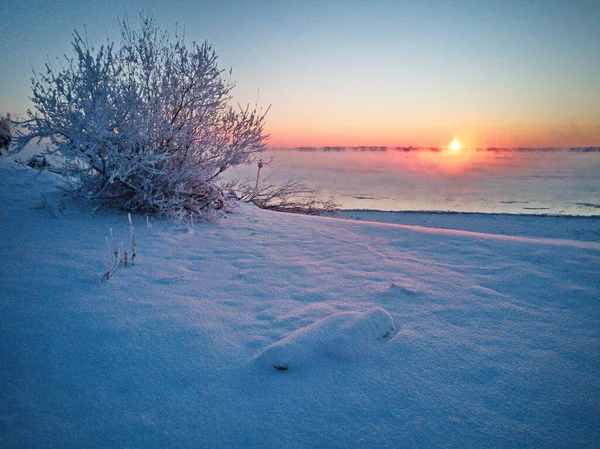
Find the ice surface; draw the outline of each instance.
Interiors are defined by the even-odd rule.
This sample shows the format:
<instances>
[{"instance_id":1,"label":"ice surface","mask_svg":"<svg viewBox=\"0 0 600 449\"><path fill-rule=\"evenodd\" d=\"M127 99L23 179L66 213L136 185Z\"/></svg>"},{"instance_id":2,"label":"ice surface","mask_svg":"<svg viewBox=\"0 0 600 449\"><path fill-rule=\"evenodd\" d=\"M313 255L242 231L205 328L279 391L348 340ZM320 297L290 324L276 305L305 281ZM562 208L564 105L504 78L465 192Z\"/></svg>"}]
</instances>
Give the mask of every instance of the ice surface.
<instances>
[{"instance_id":1,"label":"ice surface","mask_svg":"<svg viewBox=\"0 0 600 449\"><path fill-rule=\"evenodd\" d=\"M432 151L427 149L408 151L391 149L384 151L360 151L348 149L344 151L328 151L322 148L311 151L292 150L270 150L266 154L275 158L274 180L281 181L292 178L302 178L307 185L321 188L327 196L332 195L344 209L374 209L394 211L443 211L492 213L600 216L600 152L572 151L565 149L532 149L528 151L466 148L459 151L444 150ZM254 178L257 168L244 166L227 175Z\"/></svg>"},{"instance_id":2,"label":"ice surface","mask_svg":"<svg viewBox=\"0 0 600 449\"><path fill-rule=\"evenodd\" d=\"M64 197L54 175L20 168L0 157L0 447L128 447L285 448L306 447L351 448L444 447L600 447L600 243L573 239L552 220L544 222L546 227L558 226L543 239L531 236L493 235L473 226L465 231L271 213L243 205L217 225L198 225L191 229L151 218L153 234L147 233L145 216L132 215L138 248L135 267L121 268L109 282L101 282L106 237L112 227L116 241L129 242L128 214L103 208L92 217L88 206ZM283 373L257 362L257 354L268 356L289 348L289 370ZM59 219L50 213L40 194L61 211ZM395 335L378 341L392 318Z\"/></svg>"}]
</instances>

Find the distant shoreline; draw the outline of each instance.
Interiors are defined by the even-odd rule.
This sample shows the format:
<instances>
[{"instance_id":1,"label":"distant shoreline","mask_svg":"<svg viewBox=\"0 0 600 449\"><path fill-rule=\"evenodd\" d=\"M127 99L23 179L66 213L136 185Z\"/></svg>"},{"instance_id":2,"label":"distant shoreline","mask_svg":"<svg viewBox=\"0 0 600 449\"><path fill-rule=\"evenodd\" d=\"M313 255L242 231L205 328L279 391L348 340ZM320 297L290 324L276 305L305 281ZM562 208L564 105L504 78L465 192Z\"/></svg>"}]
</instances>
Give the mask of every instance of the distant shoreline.
<instances>
[{"instance_id":1,"label":"distant shoreline","mask_svg":"<svg viewBox=\"0 0 600 449\"><path fill-rule=\"evenodd\" d=\"M418 151L425 151L436 152L449 150L445 147L411 146L325 146L321 147L301 146L299 147L269 147L267 151L291 151L314 152L329 152L333 151L337 152L352 151L376 152L395 151L405 152ZM600 152L600 146L583 146L581 147L517 147L513 148L495 147L463 147L463 150L468 150L498 152L545 152L560 151L583 152Z\"/></svg>"}]
</instances>

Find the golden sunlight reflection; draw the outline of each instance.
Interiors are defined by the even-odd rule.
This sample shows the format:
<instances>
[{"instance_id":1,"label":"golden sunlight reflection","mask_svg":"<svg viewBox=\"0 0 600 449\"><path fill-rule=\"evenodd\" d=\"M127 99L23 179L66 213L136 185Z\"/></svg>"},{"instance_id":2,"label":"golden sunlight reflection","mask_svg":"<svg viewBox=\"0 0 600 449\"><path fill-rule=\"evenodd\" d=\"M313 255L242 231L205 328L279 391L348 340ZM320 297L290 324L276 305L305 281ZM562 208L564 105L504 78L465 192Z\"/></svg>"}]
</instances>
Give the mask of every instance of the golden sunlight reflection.
<instances>
[{"instance_id":1,"label":"golden sunlight reflection","mask_svg":"<svg viewBox=\"0 0 600 449\"><path fill-rule=\"evenodd\" d=\"M410 158L406 158L402 161L408 169L432 176L439 174L454 176L460 176L477 171L477 167L484 167L488 170L500 169L506 160L496 153L478 149L461 147L460 143L457 145L452 145L444 149L419 151L412 153Z\"/></svg>"},{"instance_id":2,"label":"golden sunlight reflection","mask_svg":"<svg viewBox=\"0 0 600 449\"><path fill-rule=\"evenodd\" d=\"M450 144L448 148L452 151L456 151L460 150L462 146L460 142L457 138L454 138L454 139Z\"/></svg>"}]
</instances>

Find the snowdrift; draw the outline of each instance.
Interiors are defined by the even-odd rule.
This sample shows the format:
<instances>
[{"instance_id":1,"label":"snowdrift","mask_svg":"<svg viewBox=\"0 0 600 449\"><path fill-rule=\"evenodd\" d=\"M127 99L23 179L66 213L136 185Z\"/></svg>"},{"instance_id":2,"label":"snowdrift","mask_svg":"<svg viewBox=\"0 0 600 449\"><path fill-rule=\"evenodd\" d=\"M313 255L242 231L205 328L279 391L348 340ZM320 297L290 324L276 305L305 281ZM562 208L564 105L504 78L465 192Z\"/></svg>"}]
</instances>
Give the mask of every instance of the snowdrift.
<instances>
[{"instance_id":1,"label":"snowdrift","mask_svg":"<svg viewBox=\"0 0 600 449\"><path fill-rule=\"evenodd\" d=\"M389 313L381 308L374 308L364 313L354 312L342 312L328 316L308 326L295 331L283 339L269 346L256 356L255 362L258 366L273 368L280 371L295 370L308 366L319 358L351 360L373 349L377 343L382 343L391 338L395 329L393 319Z\"/></svg>"}]
</instances>

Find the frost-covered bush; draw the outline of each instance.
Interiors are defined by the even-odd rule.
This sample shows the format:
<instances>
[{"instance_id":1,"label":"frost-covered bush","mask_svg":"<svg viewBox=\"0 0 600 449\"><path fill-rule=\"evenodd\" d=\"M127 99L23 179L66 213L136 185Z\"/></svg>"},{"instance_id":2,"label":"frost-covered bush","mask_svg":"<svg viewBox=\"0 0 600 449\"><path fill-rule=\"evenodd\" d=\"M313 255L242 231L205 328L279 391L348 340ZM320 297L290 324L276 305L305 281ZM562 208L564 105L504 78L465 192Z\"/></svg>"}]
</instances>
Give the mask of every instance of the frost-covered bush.
<instances>
[{"instance_id":1,"label":"frost-covered bush","mask_svg":"<svg viewBox=\"0 0 600 449\"><path fill-rule=\"evenodd\" d=\"M5 117L0 115L0 155L3 155L2 150L8 151L12 139L12 135L10 121L10 115L8 113Z\"/></svg>"},{"instance_id":2,"label":"frost-covered bush","mask_svg":"<svg viewBox=\"0 0 600 449\"><path fill-rule=\"evenodd\" d=\"M24 130L16 138L16 152L33 139L50 141L50 151L58 154L59 170L77 181L77 193L89 199L114 204L129 210L143 210L182 219L196 215L204 216L225 205L225 197L215 182L224 171L235 165L251 162L255 154L265 148L263 128L265 114L257 108L230 106L232 84L217 66L217 56L207 43L186 45L183 37L176 34L173 39L156 25L153 17L141 15L140 29L133 29L127 20L121 23L121 42L118 48L109 40L97 50L75 31L73 42L74 58L65 57L58 70L47 64L43 73L38 73L32 83L34 111L28 111L28 119L19 123Z\"/></svg>"}]
</instances>

